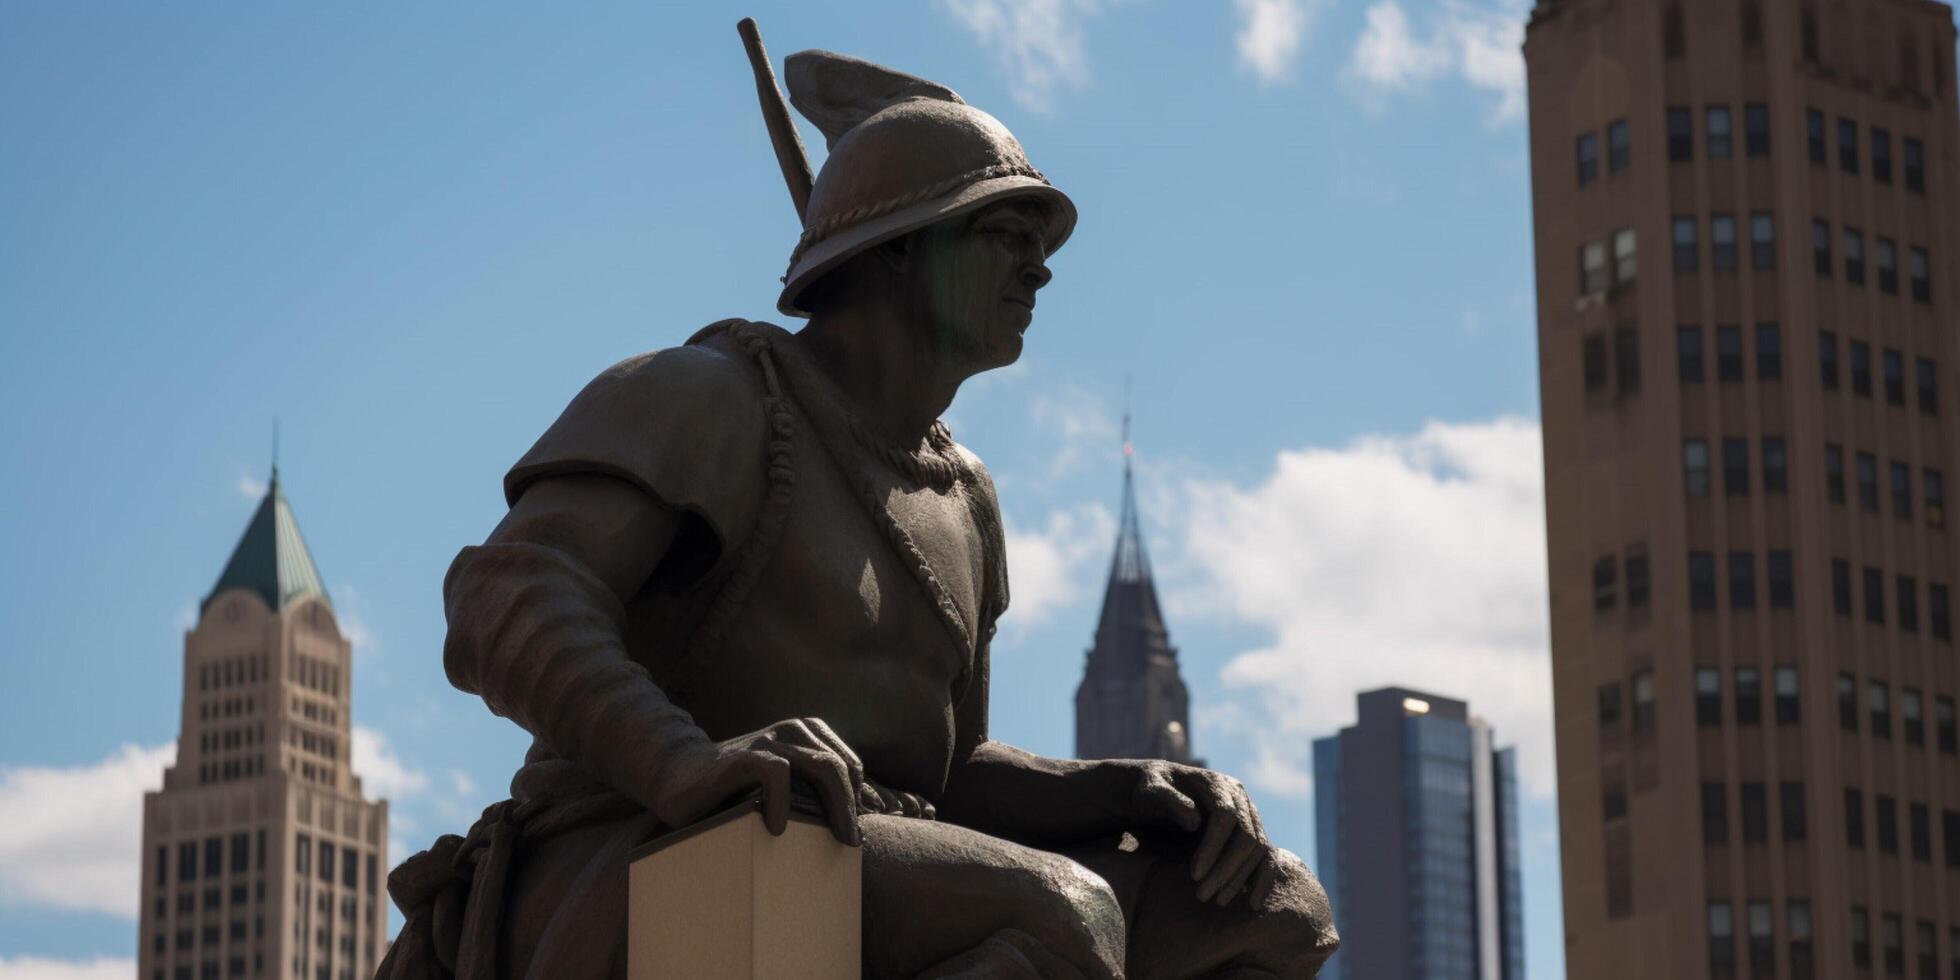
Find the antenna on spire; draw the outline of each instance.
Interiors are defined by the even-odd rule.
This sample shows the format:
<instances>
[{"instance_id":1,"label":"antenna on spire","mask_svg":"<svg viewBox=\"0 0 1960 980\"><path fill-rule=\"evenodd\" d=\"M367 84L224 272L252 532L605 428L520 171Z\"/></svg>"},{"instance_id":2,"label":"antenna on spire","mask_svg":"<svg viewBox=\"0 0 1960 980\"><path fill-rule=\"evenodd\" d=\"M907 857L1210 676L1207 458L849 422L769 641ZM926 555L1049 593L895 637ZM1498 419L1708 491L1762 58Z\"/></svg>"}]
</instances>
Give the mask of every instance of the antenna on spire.
<instances>
[{"instance_id":1,"label":"antenna on spire","mask_svg":"<svg viewBox=\"0 0 1960 980\"><path fill-rule=\"evenodd\" d=\"M1125 382L1125 393L1124 410L1122 420L1122 449L1125 461L1126 471L1129 467L1130 460L1133 455L1133 447L1131 439L1131 376L1126 375Z\"/></svg>"},{"instance_id":2,"label":"antenna on spire","mask_svg":"<svg viewBox=\"0 0 1960 980\"><path fill-rule=\"evenodd\" d=\"M278 479L279 453L279 424L276 415L273 424L271 479L275 485Z\"/></svg>"}]
</instances>

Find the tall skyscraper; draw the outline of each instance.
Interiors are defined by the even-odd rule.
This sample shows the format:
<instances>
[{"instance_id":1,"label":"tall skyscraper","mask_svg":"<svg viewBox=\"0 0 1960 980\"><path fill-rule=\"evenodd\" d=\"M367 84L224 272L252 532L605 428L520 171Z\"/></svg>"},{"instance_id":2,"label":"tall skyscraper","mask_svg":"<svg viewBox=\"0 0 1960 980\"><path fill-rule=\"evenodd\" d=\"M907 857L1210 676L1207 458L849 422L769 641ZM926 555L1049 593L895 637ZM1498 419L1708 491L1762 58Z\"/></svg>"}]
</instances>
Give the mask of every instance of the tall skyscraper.
<instances>
[{"instance_id":1,"label":"tall skyscraper","mask_svg":"<svg viewBox=\"0 0 1960 980\"><path fill-rule=\"evenodd\" d=\"M1944 475L1960 462L1955 443L1956 281L1960 281L1960 172L1952 7L1927 0L1539 0L1526 35L1567 975L1590 978L1952 977L1960 973L1960 764L1954 706L1960 687L1952 636L1953 530L1946 518Z\"/></svg>"},{"instance_id":2,"label":"tall skyscraper","mask_svg":"<svg viewBox=\"0 0 1960 980\"><path fill-rule=\"evenodd\" d=\"M283 492L275 466L271 485L185 639L182 711L176 763L165 771L162 790L145 794L144 807L138 977L147 980L278 977L293 980L363 980L373 974L385 945L386 801L368 802L349 764L351 651Z\"/></svg>"},{"instance_id":3,"label":"tall skyscraper","mask_svg":"<svg viewBox=\"0 0 1960 980\"><path fill-rule=\"evenodd\" d=\"M1124 479L1119 532L1093 647L1088 651L1084 676L1076 693L1076 755L1083 759L1154 758L1187 763L1193 762L1189 715L1189 698L1161 611L1143 541L1136 504L1126 415L1124 423Z\"/></svg>"},{"instance_id":4,"label":"tall skyscraper","mask_svg":"<svg viewBox=\"0 0 1960 980\"><path fill-rule=\"evenodd\" d=\"M1330 897L1343 944L1319 975L1324 980L1524 980L1523 931L1514 749L1493 750L1491 729L1462 702L1397 687L1361 693L1357 698L1357 724L1313 743L1317 866Z\"/></svg>"}]
</instances>

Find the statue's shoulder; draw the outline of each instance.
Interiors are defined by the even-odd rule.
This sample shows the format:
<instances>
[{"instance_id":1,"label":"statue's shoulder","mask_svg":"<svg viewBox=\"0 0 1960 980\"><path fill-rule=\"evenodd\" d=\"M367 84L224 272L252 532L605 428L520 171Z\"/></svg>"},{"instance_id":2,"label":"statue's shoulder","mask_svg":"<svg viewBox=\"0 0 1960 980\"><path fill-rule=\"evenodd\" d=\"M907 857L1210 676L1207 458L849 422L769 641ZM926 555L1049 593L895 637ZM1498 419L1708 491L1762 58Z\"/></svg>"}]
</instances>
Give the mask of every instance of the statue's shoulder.
<instances>
[{"instance_id":1,"label":"statue's shoulder","mask_svg":"<svg viewBox=\"0 0 1960 980\"><path fill-rule=\"evenodd\" d=\"M725 321L698 332L686 345L647 352L621 360L592 378L505 478L506 499L513 505L527 487L541 479L568 474L606 474L632 483L670 507L696 514L707 521L725 546L745 535L767 486L766 467L768 433L765 384L759 367L730 325L746 321Z\"/></svg>"}]
</instances>

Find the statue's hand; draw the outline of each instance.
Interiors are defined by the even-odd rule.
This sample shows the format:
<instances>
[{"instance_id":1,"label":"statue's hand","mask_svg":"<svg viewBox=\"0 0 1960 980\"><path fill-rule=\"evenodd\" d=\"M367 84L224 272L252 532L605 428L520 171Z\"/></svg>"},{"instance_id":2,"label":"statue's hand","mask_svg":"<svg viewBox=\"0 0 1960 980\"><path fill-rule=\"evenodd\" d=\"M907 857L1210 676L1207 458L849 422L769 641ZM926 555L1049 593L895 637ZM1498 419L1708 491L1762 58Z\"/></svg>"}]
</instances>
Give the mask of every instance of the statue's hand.
<instances>
[{"instance_id":1,"label":"statue's hand","mask_svg":"<svg viewBox=\"0 0 1960 980\"><path fill-rule=\"evenodd\" d=\"M752 733L716 743L708 741L689 748L664 763L651 809L669 827L683 828L727 803L731 797L759 789L765 825L773 835L784 833L791 804L791 777L803 781L815 790L836 839L853 847L861 843L858 801L865 787L862 763L857 754L820 719L808 718L784 721Z\"/></svg>"},{"instance_id":2,"label":"statue's hand","mask_svg":"<svg viewBox=\"0 0 1960 980\"><path fill-rule=\"evenodd\" d=\"M1197 886L1197 899L1225 906L1249 888L1252 908L1263 909L1277 874L1276 856L1259 816L1242 783L1230 776L1191 766L1153 760L1121 763L1141 770L1132 801L1142 817L1161 821L1189 833L1201 835L1193 852L1191 875Z\"/></svg>"},{"instance_id":3,"label":"statue's hand","mask_svg":"<svg viewBox=\"0 0 1960 980\"><path fill-rule=\"evenodd\" d=\"M887 788L867 779L861 786L858 797L860 812L910 817L931 820L936 820L936 809L933 804L917 794Z\"/></svg>"}]
</instances>

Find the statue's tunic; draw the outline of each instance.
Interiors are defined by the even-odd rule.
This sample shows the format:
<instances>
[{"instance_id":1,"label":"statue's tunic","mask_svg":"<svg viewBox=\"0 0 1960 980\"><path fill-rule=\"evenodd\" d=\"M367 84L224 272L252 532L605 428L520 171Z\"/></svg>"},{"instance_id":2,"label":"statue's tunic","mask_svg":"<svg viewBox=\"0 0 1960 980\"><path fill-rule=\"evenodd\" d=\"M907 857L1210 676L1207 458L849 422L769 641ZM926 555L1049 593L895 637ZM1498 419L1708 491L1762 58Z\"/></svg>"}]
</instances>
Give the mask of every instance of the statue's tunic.
<instances>
[{"instance_id":1,"label":"statue's tunic","mask_svg":"<svg viewBox=\"0 0 1960 980\"><path fill-rule=\"evenodd\" d=\"M611 613L626 655L713 739L726 739L795 717L821 717L863 757L868 777L891 788L934 797L943 787L954 752L954 715L963 697L985 697L986 644L1007 595L997 504L985 468L938 427L917 455L885 447L852 416L835 388L780 327L727 320L702 331L686 346L633 357L596 377L508 475L504 487L511 504L540 479L601 474L628 482L683 517L675 542L643 588ZM452 676L539 735L505 802L492 806L467 838L446 837L391 875L390 887L408 920L381 976L406 977L437 968L464 977L495 974L501 920L522 842L623 817L620 849L659 831L652 818L600 772L564 760L552 740L554 726L569 740L598 741L599 709L554 722L546 705L555 678L623 665L537 667L546 658L618 659L618 649L566 650L512 639L514 616L459 610L453 594L445 656Z\"/></svg>"}]
</instances>

